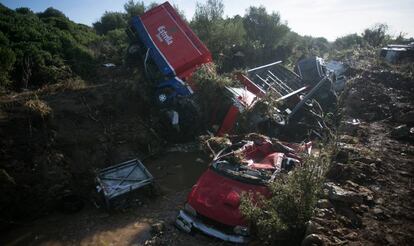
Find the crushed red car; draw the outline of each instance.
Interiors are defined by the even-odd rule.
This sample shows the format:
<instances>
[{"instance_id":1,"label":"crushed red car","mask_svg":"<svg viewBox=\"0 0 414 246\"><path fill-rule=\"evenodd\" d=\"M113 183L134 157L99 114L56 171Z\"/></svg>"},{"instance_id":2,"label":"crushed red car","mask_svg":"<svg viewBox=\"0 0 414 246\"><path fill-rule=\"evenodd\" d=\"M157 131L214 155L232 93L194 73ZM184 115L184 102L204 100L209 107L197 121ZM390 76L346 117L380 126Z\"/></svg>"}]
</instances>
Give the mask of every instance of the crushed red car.
<instances>
[{"instance_id":1,"label":"crushed red car","mask_svg":"<svg viewBox=\"0 0 414 246\"><path fill-rule=\"evenodd\" d=\"M189 233L195 230L200 231L208 235L227 241L238 243L243 243L248 241L249 237L249 229L246 222L239 210L240 199L243 192L248 192L259 193L265 196L269 196L270 192L267 185L283 173L289 171L297 165L300 165L302 160L298 153L305 153L309 154L311 149L311 142L304 144L293 144L285 143L274 140L273 141L266 137L262 137L253 141L242 141L221 150L213 160L209 167L202 175L192 189L183 210L180 210L179 214L176 219L176 224L178 228Z\"/></svg>"}]
</instances>

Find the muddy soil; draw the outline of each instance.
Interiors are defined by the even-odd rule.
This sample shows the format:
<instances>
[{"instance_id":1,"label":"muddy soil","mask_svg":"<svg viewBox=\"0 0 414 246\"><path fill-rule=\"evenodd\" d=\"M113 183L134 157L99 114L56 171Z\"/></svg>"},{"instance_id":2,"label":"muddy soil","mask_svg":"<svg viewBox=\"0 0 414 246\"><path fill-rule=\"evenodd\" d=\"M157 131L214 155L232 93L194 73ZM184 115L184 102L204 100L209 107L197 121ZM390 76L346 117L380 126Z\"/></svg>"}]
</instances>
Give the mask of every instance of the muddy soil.
<instances>
[{"instance_id":1,"label":"muddy soil","mask_svg":"<svg viewBox=\"0 0 414 246\"><path fill-rule=\"evenodd\" d=\"M25 221L36 218L55 209L60 196L66 193L71 193L85 198L89 197L94 182L95 170L137 157L143 157L155 152L163 145L163 140L158 137L153 128L150 119L140 117L140 115L148 115L151 108L146 106L145 101L126 84L107 84L71 91L40 94L30 94L11 96L0 99L0 189L2 195L0 201L0 231ZM47 115L40 107L31 108L27 106L30 100L36 102L42 102L34 105L44 105L48 110Z\"/></svg>"},{"instance_id":2,"label":"muddy soil","mask_svg":"<svg viewBox=\"0 0 414 246\"><path fill-rule=\"evenodd\" d=\"M364 66L354 67L352 78L343 97L342 112L342 120L339 130L338 144L339 152L328 174L328 179L324 189L324 198L319 201L314 217L309 223L303 245L309 245L313 243L317 245L412 245L414 238L414 188L413 184L414 172L414 110L414 82L412 74L399 72L399 68L369 63Z\"/></svg>"},{"instance_id":3,"label":"muddy soil","mask_svg":"<svg viewBox=\"0 0 414 246\"><path fill-rule=\"evenodd\" d=\"M158 196L150 198L147 194L138 195L136 199L128 201L128 206L114 210L98 209L90 203L80 212L68 215L56 212L35 221L23 225L7 234L0 241L1 245L151 245L215 245L220 243L216 240L203 235L192 236L177 230L173 224L178 211L184 204L186 197L192 186L207 166L209 157L198 151L189 153L181 152L166 153L163 157L150 159L144 163L154 177L160 191Z\"/></svg>"}]
</instances>

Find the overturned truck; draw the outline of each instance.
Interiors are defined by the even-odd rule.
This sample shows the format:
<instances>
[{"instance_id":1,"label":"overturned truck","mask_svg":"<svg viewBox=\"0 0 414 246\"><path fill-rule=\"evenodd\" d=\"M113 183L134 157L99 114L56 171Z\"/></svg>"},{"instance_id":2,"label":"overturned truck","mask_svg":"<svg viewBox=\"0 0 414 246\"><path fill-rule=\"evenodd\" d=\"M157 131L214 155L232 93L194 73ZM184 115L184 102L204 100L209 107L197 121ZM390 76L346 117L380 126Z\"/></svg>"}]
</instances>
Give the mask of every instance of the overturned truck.
<instances>
[{"instance_id":1,"label":"overturned truck","mask_svg":"<svg viewBox=\"0 0 414 246\"><path fill-rule=\"evenodd\" d=\"M131 43L128 49L129 54L143 60L145 73L152 83L154 90L154 99L165 117L168 128L167 132L178 132L180 137L194 136L197 132L197 122L201 120L199 116L200 112L196 102L197 89L192 79L192 75L201 65L212 62L211 53L169 3L166 2L138 16L133 17L127 30ZM280 61L248 70L243 74L239 74L237 78L245 87L226 87L225 98L217 98L216 104L222 102L223 112L219 114L211 115L217 127L211 129L213 134L221 136L232 132L237 124L240 113L251 108L267 94L272 92L272 100L282 102L270 117L266 116L255 115L251 121L257 125L265 125L273 121L278 126L282 126L292 120L303 107L312 104L311 99L315 97L325 105L333 104L336 99L332 84L335 79L333 75L326 67L322 59L315 57L303 60L298 63L294 72L282 66ZM273 127L273 123L269 125Z\"/></svg>"}]
</instances>

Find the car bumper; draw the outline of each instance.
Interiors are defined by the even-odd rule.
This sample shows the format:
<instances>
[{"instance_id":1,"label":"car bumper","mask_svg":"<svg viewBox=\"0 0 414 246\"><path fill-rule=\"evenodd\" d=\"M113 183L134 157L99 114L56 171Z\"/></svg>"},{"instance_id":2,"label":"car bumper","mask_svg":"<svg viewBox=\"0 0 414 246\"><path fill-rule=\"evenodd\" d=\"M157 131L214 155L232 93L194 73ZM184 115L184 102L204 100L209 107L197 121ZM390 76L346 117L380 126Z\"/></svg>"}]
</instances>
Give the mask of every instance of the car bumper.
<instances>
[{"instance_id":1,"label":"car bumper","mask_svg":"<svg viewBox=\"0 0 414 246\"><path fill-rule=\"evenodd\" d=\"M195 228L204 233L210 236L211 236L227 241L235 243L247 243L248 241L248 237L238 235L228 234L227 234L209 226L204 224L203 222L196 218L188 214L182 210L180 210L179 214L177 217L175 222L178 227L183 230L189 233L191 232L193 228Z\"/></svg>"}]
</instances>

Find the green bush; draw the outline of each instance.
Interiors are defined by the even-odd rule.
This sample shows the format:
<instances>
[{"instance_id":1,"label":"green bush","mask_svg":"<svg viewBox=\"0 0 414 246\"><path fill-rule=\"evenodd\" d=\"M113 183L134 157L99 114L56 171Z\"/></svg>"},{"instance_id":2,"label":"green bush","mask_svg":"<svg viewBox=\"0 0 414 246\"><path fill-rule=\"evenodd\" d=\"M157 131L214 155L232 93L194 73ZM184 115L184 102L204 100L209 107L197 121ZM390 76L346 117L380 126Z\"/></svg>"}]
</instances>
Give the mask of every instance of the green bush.
<instances>
[{"instance_id":1,"label":"green bush","mask_svg":"<svg viewBox=\"0 0 414 246\"><path fill-rule=\"evenodd\" d=\"M52 8L48 8L43 12L35 14L29 8L19 8L13 11L0 4L0 39L1 65L0 80L1 86L6 86L17 89L26 88L36 88L48 84L56 83L64 79L78 75L82 77L87 78L94 74L94 70L98 62L95 55L90 48L91 44L100 38L92 28L72 22L60 11Z\"/></svg>"},{"instance_id":2,"label":"green bush","mask_svg":"<svg viewBox=\"0 0 414 246\"><path fill-rule=\"evenodd\" d=\"M332 150L322 150L320 155L316 157L306 157L303 164L287 174L281 174L274 182L270 183L269 188L271 192L271 196L267 198L257 194L247 193L243 194L240 208L241 212L251 224L251 232L260 239L266 242L275 242L292 243L296 239L301 238L301 234L304 233L305 224L311 217L323 184L324 177L330 163Z\"/></svg>"},{"instance_id":3,"label":"green bush","mask_svg":"<svg viewBox=\"0 0 414 246\"><path fill-rule=\"evenodd\" d=\"M93 26L97 32L97 33L102 34L107 34L109 31L114 30L120 28L125 28L127 23L124 13L116 12L109 12L107 10L101 18L100 21L93 23Z\"/></svg>"}]
</instances>

